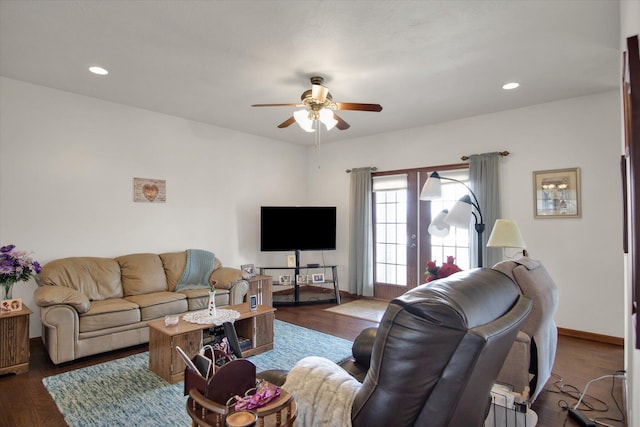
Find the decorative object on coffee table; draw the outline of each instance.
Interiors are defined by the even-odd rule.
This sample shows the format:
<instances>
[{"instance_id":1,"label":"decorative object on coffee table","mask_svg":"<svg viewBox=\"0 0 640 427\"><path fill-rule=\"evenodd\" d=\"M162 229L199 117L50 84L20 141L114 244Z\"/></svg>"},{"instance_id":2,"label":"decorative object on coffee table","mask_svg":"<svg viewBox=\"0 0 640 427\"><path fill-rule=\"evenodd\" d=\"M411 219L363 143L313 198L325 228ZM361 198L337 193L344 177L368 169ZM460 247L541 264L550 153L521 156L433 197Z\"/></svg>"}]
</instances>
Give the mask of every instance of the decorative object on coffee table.
<instances>
[{"instance_id":1,"label":"decorative object on coffee table","mask_svg":"<svg viewBox=\"0 0 640 427\"><path fill-rule=\"evenodd\" d=\"M208 315L212 317L216 315L215 296L215 289L212 288L209 292L208 314Z\"/></svg>"}]
</instances>

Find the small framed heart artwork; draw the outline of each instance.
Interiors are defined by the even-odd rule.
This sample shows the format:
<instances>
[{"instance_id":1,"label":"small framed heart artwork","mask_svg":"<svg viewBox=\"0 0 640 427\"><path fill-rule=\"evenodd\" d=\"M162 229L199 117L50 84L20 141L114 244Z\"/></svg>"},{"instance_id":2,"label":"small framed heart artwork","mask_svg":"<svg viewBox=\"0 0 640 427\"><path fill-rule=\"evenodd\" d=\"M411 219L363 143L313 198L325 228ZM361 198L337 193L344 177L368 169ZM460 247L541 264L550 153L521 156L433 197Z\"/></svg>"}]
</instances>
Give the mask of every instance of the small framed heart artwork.
<instances>
[{"instance_id":1,"label":"small framed heart artwork","mask_svg":"<svg viewBox=\"0 0 640 427\"><path fill-rule=\"evenodd\" d=\"M151 203L166 203L166 180L139 178L133 178L133 184L134 202Z\"/></svg>"}]
</instances>

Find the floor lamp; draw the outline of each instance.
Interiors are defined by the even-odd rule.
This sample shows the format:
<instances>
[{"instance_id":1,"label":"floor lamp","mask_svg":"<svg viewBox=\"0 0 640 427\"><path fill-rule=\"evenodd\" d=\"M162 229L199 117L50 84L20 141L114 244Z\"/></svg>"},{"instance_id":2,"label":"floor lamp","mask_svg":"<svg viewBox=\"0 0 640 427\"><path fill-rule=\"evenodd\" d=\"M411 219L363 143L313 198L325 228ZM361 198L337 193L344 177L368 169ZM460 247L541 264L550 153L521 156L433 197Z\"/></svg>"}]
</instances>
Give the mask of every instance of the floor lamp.
<instances>
[{"instance_id":1,"label":"floor lamp","mask_svg":"<svg viewBox=\"0 0 640 427\"><path fill-rule=\"evenodd\" d=\"M441 180L446 180L456 182L462 184L468 191L473 198L468 195L462 197L448 210L444 210L438 215L434 219L430 225L428 230L430 234L440 237L446 236L449 231L449 226L468 229L472 215L475 221L475 229L477 233L477 263L478 267L483 267L483 248L482 235L485 229L485 226L478 200L471 188L461 181L452 178L442 177L436 172L432 172L422 188L420 196L420 200L437 200L441 198Z\"/></svg>"}]
</instances>

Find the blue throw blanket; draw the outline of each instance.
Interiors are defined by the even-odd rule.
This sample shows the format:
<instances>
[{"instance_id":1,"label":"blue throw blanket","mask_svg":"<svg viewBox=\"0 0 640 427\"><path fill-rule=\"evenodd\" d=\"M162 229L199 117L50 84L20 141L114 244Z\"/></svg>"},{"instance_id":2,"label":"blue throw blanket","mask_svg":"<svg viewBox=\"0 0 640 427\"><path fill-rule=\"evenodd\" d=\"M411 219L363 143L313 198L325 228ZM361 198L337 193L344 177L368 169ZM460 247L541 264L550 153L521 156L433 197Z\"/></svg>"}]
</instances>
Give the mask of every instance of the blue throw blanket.
<instances>
[{"instance_id":1,"label":"blue throw blanket","mask_svg":"<svg viewBox=\"0 0 640 427\"><path fill-rule=\"evenodd\" d=\"M215 254L208 251L196 249L187 249L187 259L184 271L176 286L176 291L191 289L201 289L210 287L209 278L215 267Z\"/></svg>"}]
</instances>

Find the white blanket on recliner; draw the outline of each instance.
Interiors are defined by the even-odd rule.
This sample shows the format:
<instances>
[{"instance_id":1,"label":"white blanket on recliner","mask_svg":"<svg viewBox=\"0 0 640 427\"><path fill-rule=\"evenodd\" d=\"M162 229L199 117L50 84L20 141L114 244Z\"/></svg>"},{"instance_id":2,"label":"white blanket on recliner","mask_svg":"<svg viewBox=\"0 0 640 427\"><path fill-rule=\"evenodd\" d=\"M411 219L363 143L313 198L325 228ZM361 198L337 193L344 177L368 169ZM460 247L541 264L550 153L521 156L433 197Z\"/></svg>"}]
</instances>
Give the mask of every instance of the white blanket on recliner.
<instances>
[{"instance_id":1,"label":"white blanket on recliner","mask_svg":"<svg viewBox=\"0 0 640 427\"><path fill-rule=\"evenodd\" d=\"M362 385L342 368L330 360L320 357L306 357L298 362L287 375L286 383L282 387L293 395L297 403L298 413L296 424L305 427L351 427L351 411L354 399Z\"/></svg>"}]
</instances>

